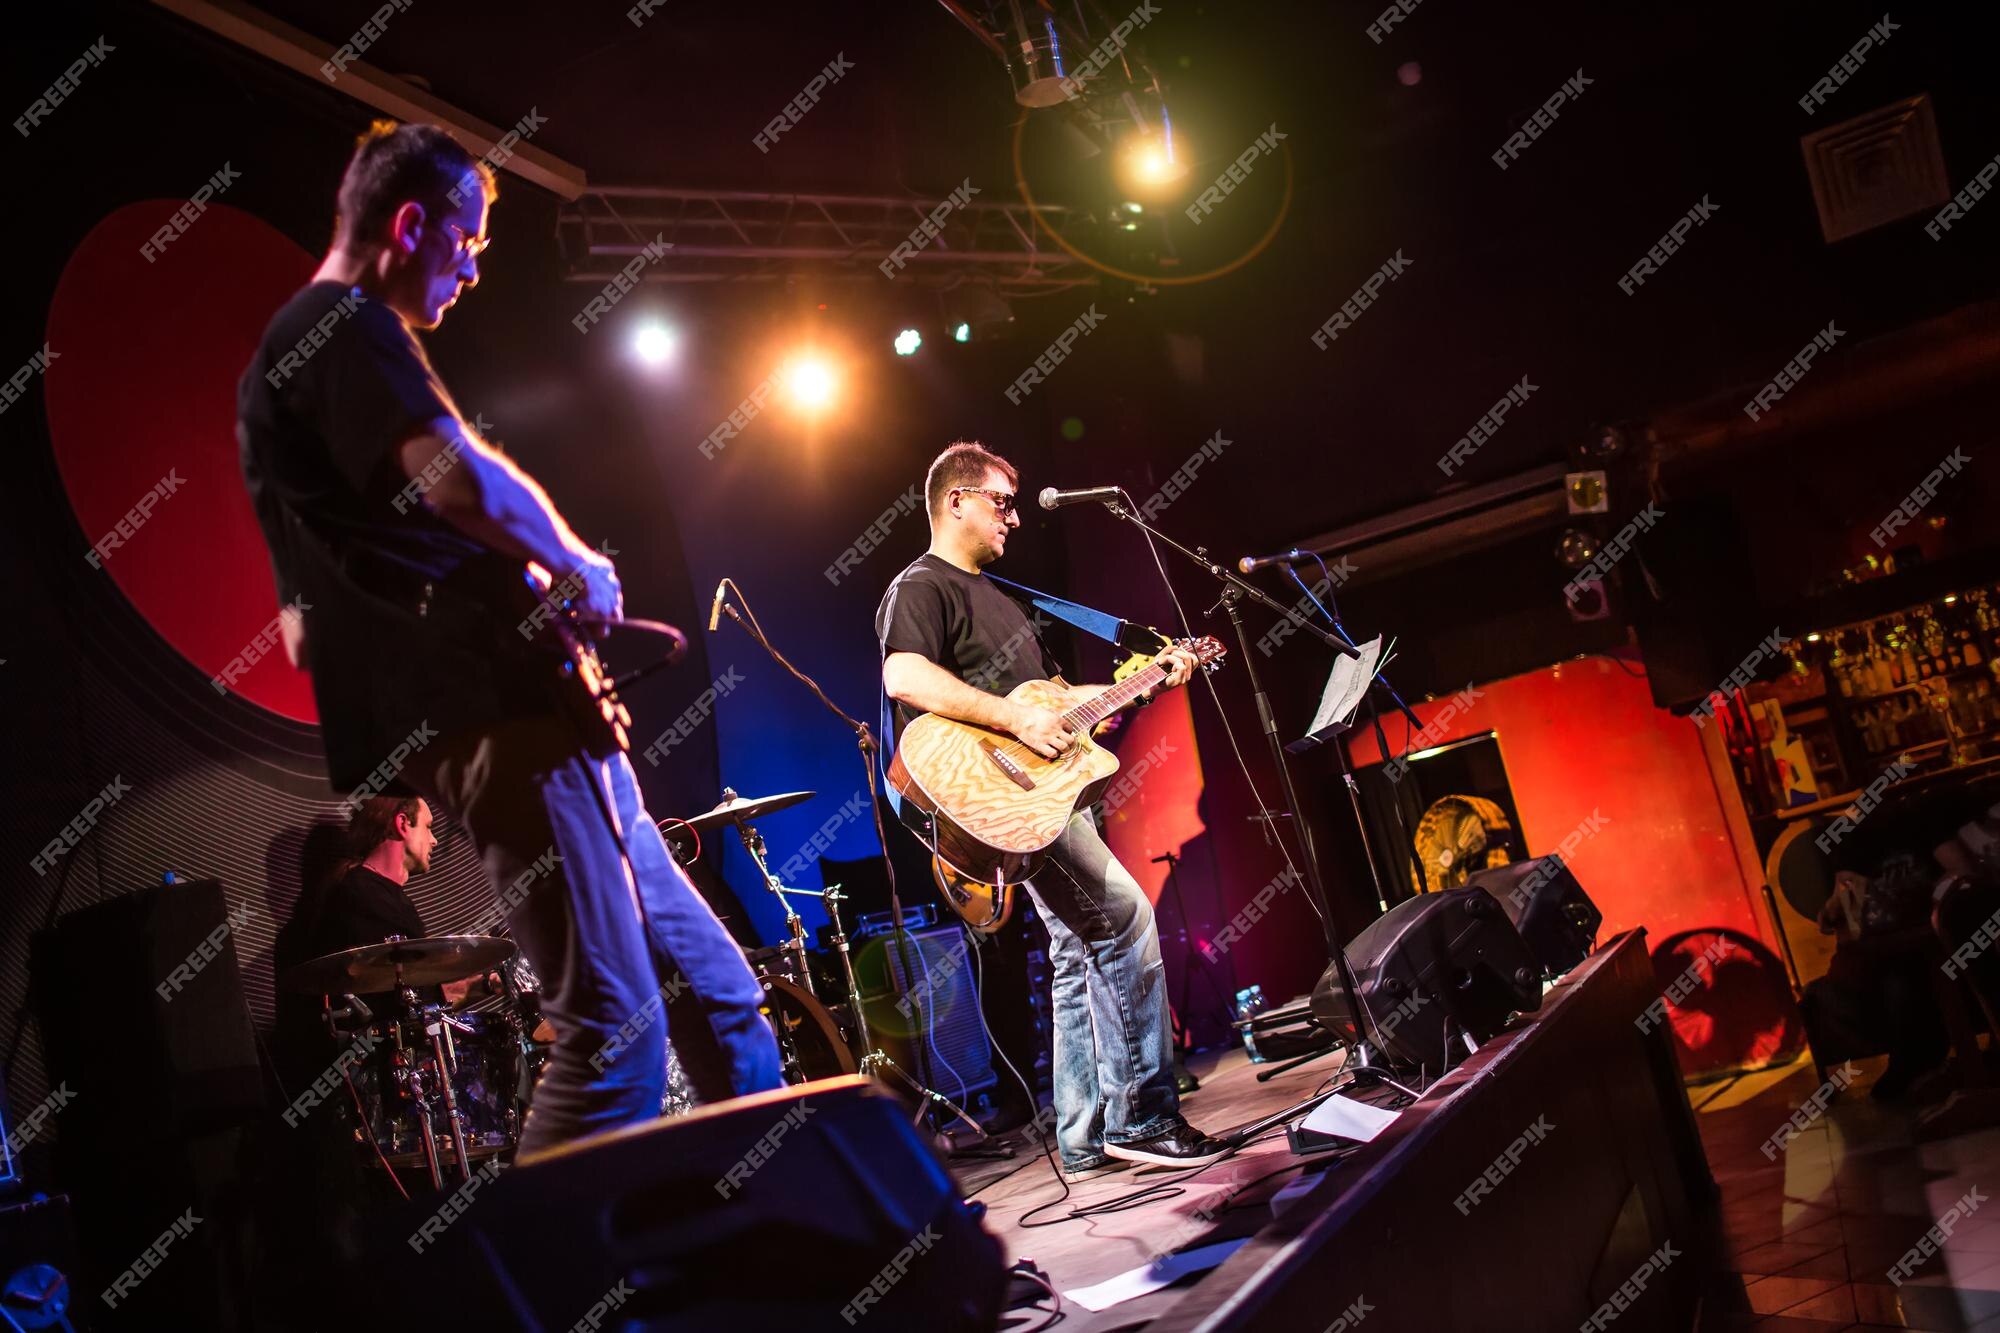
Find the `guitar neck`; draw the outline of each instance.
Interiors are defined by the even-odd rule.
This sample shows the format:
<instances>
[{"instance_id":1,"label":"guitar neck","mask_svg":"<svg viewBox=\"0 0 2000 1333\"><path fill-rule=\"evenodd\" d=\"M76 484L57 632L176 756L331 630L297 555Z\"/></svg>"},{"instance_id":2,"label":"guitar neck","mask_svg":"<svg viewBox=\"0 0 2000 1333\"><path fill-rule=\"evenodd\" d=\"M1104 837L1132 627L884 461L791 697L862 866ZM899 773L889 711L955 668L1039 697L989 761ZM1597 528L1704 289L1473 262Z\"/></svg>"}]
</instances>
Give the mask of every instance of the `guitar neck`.
<instances>
[{"instance_id":1,"label":"guitar neck","mask_svg":"<svg viewBox=\"0 0 2000 1333\"><path fill-rule=\"evenodd\" d=\"M1088 701L1062 714L1063 721L1074 731L1086 732L1166 679L1167 672L1154 663L1104 691Z\"/></svg>"}]
</instances>

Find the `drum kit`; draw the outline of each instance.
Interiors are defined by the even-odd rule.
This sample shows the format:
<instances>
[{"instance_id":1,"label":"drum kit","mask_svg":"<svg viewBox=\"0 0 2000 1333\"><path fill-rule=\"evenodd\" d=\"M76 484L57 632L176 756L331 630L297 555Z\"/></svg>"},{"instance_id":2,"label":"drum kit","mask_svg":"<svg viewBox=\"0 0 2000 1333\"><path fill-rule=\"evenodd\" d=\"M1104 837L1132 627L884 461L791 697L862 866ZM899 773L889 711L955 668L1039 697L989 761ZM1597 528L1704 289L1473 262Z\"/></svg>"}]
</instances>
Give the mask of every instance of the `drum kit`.
<instances>
[{"instance_id":1,"label":"drum kit","mask_svg":"<svg viewBox=\"0 0 2000 1333\"><path fill-rule=\"evenodd\" d=\"M499 937L458 935L414 939L399 937L310 960L289 970L279 980L286 990L323 996L323 1019L337 1042L366 1036L371 1056L353 1070L353 1087L361 1112L357 1135L385 1169L423 1168L435 1189L442 1189L447 1161L469 1180L473 1161L511 1151L516 1144L533 1079L546 1048L533 1039L541 1033L535 1006L516 985L514 942ZM466 1014L419 994L419 989L486 975L499 970L507 1001L496 1011ZM401 1012L378 1016L358 995L394 994Z\"/></svg>"},{"instance_id":2,"label":"drum kit","mask_svg":"<svg viewBox=\"0 0 2000 1333\"><path fill-rule=\"evenodd\" d=\"M355 1138L371 1160L389 1170L420 1170L442 1191L448 1166L469 1180L475 1160L512 1154L554 1035L539 1013L539 983L511 940L493 936L449 935L414 939L400 937L302 962L278 979L286 990L323 997L322 1017L337 1042L367 1037L372 1056L354 1069L353 1085L360 1112ZM745 958L759 977L789 1084L844 1074L896 1075L919 1096L978 1128L962 1110L910 1077L874 1044L839 910L846 897L834 883L817 892L787 887L770 871L765 842L752 821L812 799L810 790L747 800L725 787L720 805L691 819L662 821L660 830L675 858L685 864L698 854L701 834L733 827L766 885L784 908L788 939L779 946L749 951ZM828 1005L813 974L804 923L791 901L800 897L819 898L831 923L827 942L838 958L844 995ZM495 973L501 976L503 1000L480 1013L427 999L419 990ZM668 1045L669 1075L663 1114L683 1113L695 1104ZM357 995L396 995L401 1012L377 1016Z\"/></svg>"}]
</instances>

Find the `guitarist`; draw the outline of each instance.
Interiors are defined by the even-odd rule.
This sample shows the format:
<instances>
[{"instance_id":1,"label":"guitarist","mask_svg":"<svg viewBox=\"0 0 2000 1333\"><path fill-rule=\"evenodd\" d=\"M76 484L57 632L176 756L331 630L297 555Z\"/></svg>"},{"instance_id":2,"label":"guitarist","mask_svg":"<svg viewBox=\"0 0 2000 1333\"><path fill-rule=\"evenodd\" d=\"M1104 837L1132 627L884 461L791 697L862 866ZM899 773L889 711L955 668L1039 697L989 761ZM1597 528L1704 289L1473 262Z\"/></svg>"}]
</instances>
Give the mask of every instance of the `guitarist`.
<instances>
[{"instance_id":1,"label":"guitarist","mask_svg":"<svg viewBox=\"0 0 2000 1333\"><path fill-rule=\"evenodd\" d=\"M1166 982L1152 908L1138 882L1112 855L1093 824L1079 812L1051 847L1046 868L1025 887L1050 931L1054 1025L1054 1089L1058 1141L1065 1175L1074 1180L1137 1163L1177 1166L1214 1161L1227 1147L1193 1128L1180 1116L1173 1072ZM1056 712L1008 702L1003 696L1023 681L1059 676L1020 603L981 573L1003 555L1009 531L1019 526L1016 468L978 443L954 443L931 464L925 484L932 539L929 548L892 581L876 614L885 692L896 704L896 732L921 713L932 713L1012 734L1047 759L1058 756L1076 740ZM1196 666L1193 654L1176 645L1163 653L1167 688L1184 684ZM1086 700L1109 686L1070 687Z\"/></svg>"},{"instance_id":2,"label":"guitarist","mask_svg":"<svg viewBox=\"0 0 2000 1333\"><path fill-rule=\"evenodd\" d=\"M614 565L575 534L539 485L469 428L417 342L479 278L493 173L437 127L377 122L360 140L340 184L333 242L312 280L275 314L238 388L240 460L271 555L282 615L288 657L311 672L331 782L357 804L392 779L458 813L494 886L528 886L508 917L512 935L543 982L543 1007L558 1036L521 1139L523 1158L566 1141L657 1117L666 1078L665 1031L704 1102L777 1087L779 1058L754 977L728 935L666 851L625 754L609 739L590 740L557 708L552 661L521 661L520 613L460 607L446 595L455 578L504 557L545 567L587 617L619 619L623 600Z\"/></svg>"}]
</instances>

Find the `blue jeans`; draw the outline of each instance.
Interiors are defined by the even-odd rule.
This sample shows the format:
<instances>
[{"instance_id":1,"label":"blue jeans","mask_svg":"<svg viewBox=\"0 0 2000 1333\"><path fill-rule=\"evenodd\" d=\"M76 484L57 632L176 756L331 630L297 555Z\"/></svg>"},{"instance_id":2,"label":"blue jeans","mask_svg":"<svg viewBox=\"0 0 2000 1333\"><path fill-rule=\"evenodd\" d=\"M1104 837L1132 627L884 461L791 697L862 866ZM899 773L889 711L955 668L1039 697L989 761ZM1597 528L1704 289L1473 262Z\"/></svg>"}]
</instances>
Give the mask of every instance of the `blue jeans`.
<instances>
[{"instance_id":1,"label":"blue jeans","mask_svg":"<svg viewBox=\"0 0 2000 1333\"><path fill-rule=\"evenodd\" d=\"M1075 1170L1102 1160L1104 1142L1129 1143L1165 1131L1179 1120L1178 1099L1172 1070L1167 985L1152 907L1139 884L1112 854L1087 816L1077 813L1050 849L1047 864L1026 887L1049 931L1054 1038L1053 1091L1059 1149L1064 1165Z\"/></svg>"},{"instance_id":2,"label":"blue jeans","mask_svg":"<svg viewBox=\"0 0 2000 1333\"><path fill-rule=\"evenodd\" d=\"M625 755L596 759L582 752L567 725L531 718L438 739L404 775L420 792L445 804L462 820L507 913L511 934L543 982L542 1007L558 1037L536 1090L520 1146L523 1154L659 1116L665 1087L667 1033L698 1098L707 1103L778 1087L782 1083L775 1037L759 1011L762 991L739 949L665 848ZM630 874L606 819L607 804L615 816L632 864Z\"/></svg>"}]
</instances>

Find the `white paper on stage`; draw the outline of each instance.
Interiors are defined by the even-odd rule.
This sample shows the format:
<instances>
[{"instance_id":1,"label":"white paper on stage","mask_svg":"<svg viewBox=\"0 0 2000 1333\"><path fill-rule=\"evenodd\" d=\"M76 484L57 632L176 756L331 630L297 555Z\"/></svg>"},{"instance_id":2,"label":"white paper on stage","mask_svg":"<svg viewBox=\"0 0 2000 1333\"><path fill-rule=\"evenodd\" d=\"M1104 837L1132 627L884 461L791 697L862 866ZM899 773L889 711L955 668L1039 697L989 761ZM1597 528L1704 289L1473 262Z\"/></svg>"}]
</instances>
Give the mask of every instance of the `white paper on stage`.
<instances>
[{"instance_id":1,"label":"white paper on stage","mask_svg":"<svg viewBox=\"0 0 2000 1333\"><path fill-rule=\"evenodd\" d=\"M1251 1238L1242 1237L1207 1245L1188 1251L1164 1257L1148 1265L1130 1270L1093 1286L1064 1292L1065 1297L1095 1313L1166 1287L1188 1274L1216 1267Z\"/></svg>"},{"instance_id":2,"label":"white paper on stage","mask_svg":"<svg viewBox=\"0 0 2000 1333\"><path fill-rule=\"evenodd\" d=\"M1323 1102L1305 1118L1304 1127L1309 1130L1358 1142L1369 1142L1397 1119L1399 1113L1379 1108L1343 1095L1336 1095Z\"/></svg>"},{"instance_id":3,"label":"white paper on stage","mask_svg":"<svg viewBox=\"0 0 2000 1333\"><path fill-rule=\"evenodd\" d=\"M1342 655L1337 658L1327 681L1316 713L1308 733L1316 733L1334 722L1343 722L1354 713L1377 669L1383 641L1379 635L1374 639L1358 646L1358 656L1352 658Z\"/></svg>"}]
</instances>

